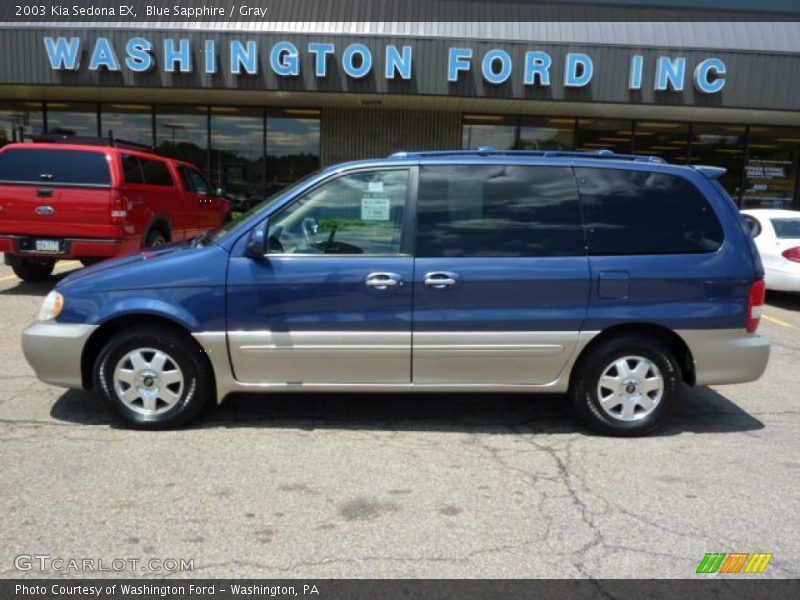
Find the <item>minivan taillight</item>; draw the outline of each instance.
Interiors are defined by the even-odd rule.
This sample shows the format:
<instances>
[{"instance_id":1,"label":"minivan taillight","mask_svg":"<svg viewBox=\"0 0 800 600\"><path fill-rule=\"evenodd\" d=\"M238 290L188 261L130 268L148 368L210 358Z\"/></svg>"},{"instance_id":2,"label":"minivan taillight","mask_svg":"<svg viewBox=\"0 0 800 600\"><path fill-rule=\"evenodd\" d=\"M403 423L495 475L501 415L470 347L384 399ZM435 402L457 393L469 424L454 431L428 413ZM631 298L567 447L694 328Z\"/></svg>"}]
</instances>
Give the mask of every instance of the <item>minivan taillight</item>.
<instances>
[{"instance_id":1,"label":"minivan taillight","mask_svg":"<svg viewBox=\"0 0 800 600\"><path fill-rule=\"evenodd\" d=\"M127 216L126 208L127 200L121 193L113 193L110 211L111 223L115 225L123 225Z\"/></svg>"},{"instance_id":2,"label":"minivan taillight","mask_svg":"<svg viewBox=\"0 0 800 600\"><path fill-rule=\"evenodd\" d=\"M793 247L782 252L782 256L788 260L796 262L800 262L800 247Z\"/></svg>"},{"instance_id":3,"label":"minivan taillight","mask_svg":"<svg viewBox=\"0 0 800 600\"><path fill-rule=\"evenodd\" d=\"M765 293L766 289L764 280L761 279L754 282L751 287L748 299L748 316L747 329L748 333L753 333L757 330L762 314L763 306L765 302Z\"/></svg>"}]
</instances>

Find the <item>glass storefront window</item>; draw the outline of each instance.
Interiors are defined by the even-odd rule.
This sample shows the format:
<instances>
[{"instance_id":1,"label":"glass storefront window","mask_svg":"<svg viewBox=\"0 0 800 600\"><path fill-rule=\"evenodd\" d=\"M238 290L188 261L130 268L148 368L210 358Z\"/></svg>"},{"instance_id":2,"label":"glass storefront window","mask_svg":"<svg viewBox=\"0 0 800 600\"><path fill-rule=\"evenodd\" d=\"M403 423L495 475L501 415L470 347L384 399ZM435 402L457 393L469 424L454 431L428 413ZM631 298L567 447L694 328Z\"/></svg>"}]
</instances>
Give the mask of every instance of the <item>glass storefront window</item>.
<instances>
[{"instance_id":1,"label":"glass storefront window","mask_svg":"<svg viewBox=\"0 0 800 600\"><path fill-rule=\"evenodd\" d=\"M636 121L634 133L634 153L638 154L659 156L673 163L684 164L688 161L689 131L689 123L661 121Z\"/></svg>"},{"instance_id":2,"label":"glass storefront window","mask_svg":"<svg viewBox=\"0 0 800 600\"><path fill-rule=\"evenodd\" d=\"M106 138L111 130L114 138L133 142L153 147L154 142L153 137L152 106L145 104L132 104L114 103L112 104L102 104L100 117L101 125L101 136Z\"/></svg>"},{"instance_id":3,"label":"glass storefront window","mask_svg":"<svg viewBox=\"0 0 800 600\"><path fill-rule=\"evenodd\" d=\"M526 150L571 150L574 144L575 126L575 118L522 117L516 148Z\"/></svg>"},{"instance_id":4,"label":"glass storefront window","mask_svg":"<svg viewBox=\"0 0 800 600\"><path fill-rule=\"evenodd\" d=\"M16 141L22 141L21 136L44 134L43 106L42 102L2 102L0 106L0 146Z\"/></svg>"},{"instance_id":5,"label":"glass storefront window","mask_svg":"<svg viewBox=\"0 0 800 600\"><path fill-rule=\"evenodd\" d=\"M264 110L259 108L211 107L211 177L213 187L224 187L228 196L236 196L237 206L248 206L264 199Z\"/></svg>"},{"instance_id":6,"label":"glass storefront window","mask_svg":"<svg viewBox=\"0 0 800 600\"><path fill-rule=\"evenodd\" d=\"M692 164L700 164L724 167L728 172L719 180L734 200L738 202L740 197L743 168L744 146L746 127L742 125L708 124L693 124L689 159Z\"/></svg>"},{"instance_id":7,"label":"glass storefront window","mask_svg":"<svg viewBox=\"0 0 800 600\"><path fill-rule=\"evenodd\" d=\"M605 149L620 153L631 153L633 122L629 120L603 119L586 119L582 118L578 120L575 138L575 146L578 151L593 151Z\"/></svg>"},{"instance_id":8,"label":"glass storefront window","mask_svg":"<svg viewBox=\"0 0 800 600\"><path fill-rule=\"evenodd\" d=\"M320 167L320 120L311 116L320 112L312 109L287 109L268 113L267 119L266 194L269 195Z\"/></svg>"},{"instance_id":9,"label":"glass storefront window","mask_svg":"<svg viewBox=\"0 0 800 600\"><path fill-rule=\"evenodd\" d=\"M742 193L742 207L747 208L778 208L789 209L793 208L795 192L797 188L798 161L800 157L800 129L780 127L751 126L749 131L744 169L744 185Z\"/></svg>"},{"instance_id":10,"label":"glass storefront window","mask_svg":"<svg viewBox=\"0 0 800 600\"><path fill-rule=\"evenodd\" d=\"M514 149L518 143L519 129L516 118L505 117L496 115L464 115L462 131L462 149L474 149L485 146L489 146L499 149Z\"/></svg>"},{"instance_id":11,"label":"glass storefront window","mask_svg":"<svg viewBox=\"0 0 800 600\"><path fill-rule=\"evenodd\" d=\"M157 106L156 111L156 134L157 151L161 154L189 162L195 165L203 171L207 173L208 151L208 108L204 106Z\"/></svg>"},{"instance_id":12,"label":"glass storefront window","mask_svg":"<svg viewBox=\"0 0 800 600\"><path fill-rule=\"evenodd\" d=\"M78 103L46 102L47 118L47 134L85 137L98 137L97 105L93 103Z\"/></svg>"}]
</instances>

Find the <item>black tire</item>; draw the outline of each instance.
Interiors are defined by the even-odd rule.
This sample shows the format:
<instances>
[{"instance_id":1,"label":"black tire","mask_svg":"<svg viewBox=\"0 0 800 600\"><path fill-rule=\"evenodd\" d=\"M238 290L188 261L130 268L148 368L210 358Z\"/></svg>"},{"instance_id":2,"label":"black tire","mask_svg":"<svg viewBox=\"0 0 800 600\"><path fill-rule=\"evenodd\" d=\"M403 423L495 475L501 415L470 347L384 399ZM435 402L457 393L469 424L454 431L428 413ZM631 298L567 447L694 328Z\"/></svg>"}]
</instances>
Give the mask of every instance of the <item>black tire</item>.
<instances>
[{"instance_id":1,"label":"black tire","mask_svg":"<svg viewBox=\"0 0 800 600\"><path fill-rule=\"evenodd\" d=\"M52 275L55 265L55 260L37 259L16 259L11 266L14 272L22 281L33 282L45 281Z\"/></svg>"},{"instance_id":2,"label":"black tire","mask_svg":"<svg viewBox=\"0 0 800 600\"><path fill-rule=\"evenodd\" d=\"M230 211L223 216L222 225L223 226L227 225L228 224L232 221L232 215Z\"/></svg>"},{"instance_id":3,"label":"black tire","mask_svg":"<svg viewBox=\"0 0 800 600\"><path fill-rule=\"evenodd\" d=\"M173 428L184 425L198 416L214 397L213 379L210 365L201 350L184 335L174 332L148 327L127 329L114 334L100 352L93 367L94 389L105 406L119 421L132 428L153 430ZM175 405L165 407L153 414L144 414L132 408L122 400L115 389L114 372L117 366L128 353L139 349L151 349L165 352L183 374L183 389Z\"/></svg>"},{"instance_id":4,"label":"black tire","mask_svg":"<svg viewBox=\"0 0 800 600\"><path fill-rule=\"evenodd\" d=\"M144 248L150 248L162 246L166 244L168 240L165 234L161 230L157 229L152 229L148 234L145 240Z\"/></svg>"},{"instance_id":5,"label":"black tire","mask_svg":"<svg viewBox=\"0 0 800 600\"><path fill-rule=\"evenodd\" d=\"M658 340L649 336L626 335L616 338L612 338L593 348L580 359L573 377L570 394L574 409L583 422L592 429L603 434L618 436L638 436L647 434L662 426L677 402L682 388L679 364L671 351ZM646 410L640 410L641 415L633 420L625 420L606 411L601 406L598 388L601 376L615 361L626 357L641 357L648 360L660 371L663 382L663 390L660 400L648 414ZM632 361L629 365L637 365L636 361ZM618 407L621 413L622 404ZM619 373L615 370L611 373Z\"/></svg>"}]
</instances>

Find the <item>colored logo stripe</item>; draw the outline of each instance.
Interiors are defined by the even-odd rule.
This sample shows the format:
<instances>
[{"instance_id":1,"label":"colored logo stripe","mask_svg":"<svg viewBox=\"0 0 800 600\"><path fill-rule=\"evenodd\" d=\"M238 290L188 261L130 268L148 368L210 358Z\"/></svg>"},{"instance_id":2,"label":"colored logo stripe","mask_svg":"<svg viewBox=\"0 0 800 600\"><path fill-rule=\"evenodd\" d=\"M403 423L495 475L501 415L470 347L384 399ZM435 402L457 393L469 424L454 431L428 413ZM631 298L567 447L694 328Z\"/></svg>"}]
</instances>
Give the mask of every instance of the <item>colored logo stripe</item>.
<instances>
[{"instance_id":1,"label":"colored logo stripe","mask_svg":"<svg viewBox=\"0 0 800 600\"><path fill-rule=\"evenodd\" d=\"M697 573L710 574L716 573L737 574L742 572L752 574L762 574L773 557L773 553L706 553L696 571Z\"/></svg>"},{"instance_id":2,"label":"colored logo stripe","mask_svg":"<svg viewBox=\"0 0 800 600\"><path fill-rule=\"evenodd\" d=\"M763 573L773 556L772 553L757 553L753 554L744 571L746 573Z\"/></svg>"}]
</instances>

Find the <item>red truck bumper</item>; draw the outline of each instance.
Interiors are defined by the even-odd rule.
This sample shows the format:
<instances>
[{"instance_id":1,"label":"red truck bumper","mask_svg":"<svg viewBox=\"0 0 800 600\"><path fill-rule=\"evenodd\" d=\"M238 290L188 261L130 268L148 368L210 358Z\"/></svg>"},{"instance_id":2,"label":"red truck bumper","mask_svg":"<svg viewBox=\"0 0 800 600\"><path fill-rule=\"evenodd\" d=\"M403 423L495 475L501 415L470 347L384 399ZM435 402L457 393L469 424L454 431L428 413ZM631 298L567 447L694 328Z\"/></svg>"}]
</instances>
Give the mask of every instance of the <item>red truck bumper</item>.
<instances>
[{"instance_id":1,"label":"red truck bumper","mask_svg":"<svg viewBox=\"0 0 800 600\"><path fill-rule=\"evenodd\" d=\"M28 236L18 236L0 235L0 251L8 255L23 257L38 258L69 259L87 257L113 257L124 253L124 241L117 239L93 239L71 238L58 238L62 250L58 252L44 252L35 250L35 239ZM54 239L43 236L42 239Z\"/></svg>"}]
</instances>

